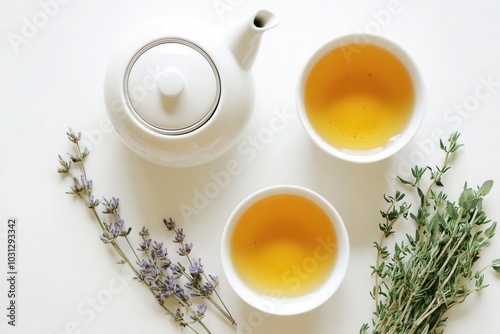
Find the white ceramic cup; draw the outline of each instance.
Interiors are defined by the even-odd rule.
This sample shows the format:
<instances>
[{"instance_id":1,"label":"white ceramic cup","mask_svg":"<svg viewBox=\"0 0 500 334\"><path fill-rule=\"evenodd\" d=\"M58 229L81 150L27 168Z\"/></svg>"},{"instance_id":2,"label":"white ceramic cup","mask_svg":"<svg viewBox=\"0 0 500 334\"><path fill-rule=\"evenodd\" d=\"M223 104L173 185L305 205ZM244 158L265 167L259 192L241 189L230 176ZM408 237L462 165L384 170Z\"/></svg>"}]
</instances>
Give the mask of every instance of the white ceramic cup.
<instances>
[{"instance_id":1,"label":"white ceramic cup","mask_svg":"<svg viewBox=\"0 0 500 334\"><path fill-rule=\"evenodd\" d=\"M307 133L320 148L332 156L348 161L358 163L368 163L382 160L391 156L408 144L417 132L424 118L426 101L424 85L421 75L415 63L406 51L393 41L378 35L355 33L336 38L328 42L318 49L308 60L305 66L302 70L298 85L296 96L296 104L300 120ZM405 127L398 137L388 143L385 147L374 150L347 150L342 148L334 147L319 135L311 124L307 114L304 99L304 95L306 82L311 71L320 59L333 50L352 43L369 44L380 47L390 52L400 60L408 72L412 81L414 89L414 105L409 119Z\"/></svg>"},{"instance_id":2,"label":"white ceramic cup","mask_svg":"<svg viewBox=\"0 0 500 334\"><path fill-rule=\"evenodd\" d=\"M242 201L234 210L228 220L222 235L221 251L222 263L225 274L230 284L239 297L255 308L266 313L278 315L294 315L309 311L319 306L329 299L340 286L347 270L350 250L347 232L340 216L336 210L328 201L318 194L308 189L302 187L289 185L282 185L265 188L252 194ZM232 258L231 249L231 241L234 229L243 213L253 204L262 199L278 194L289 194L301 196L315 203L327 216L335 231L337 239L334 243L336 247L336 256L333 266L323 281L311 292L305 295L294 297L284 297L274 290L273 294L266 295L256 291L247 285L235 268Z\"/></svg>"}]
</instances>

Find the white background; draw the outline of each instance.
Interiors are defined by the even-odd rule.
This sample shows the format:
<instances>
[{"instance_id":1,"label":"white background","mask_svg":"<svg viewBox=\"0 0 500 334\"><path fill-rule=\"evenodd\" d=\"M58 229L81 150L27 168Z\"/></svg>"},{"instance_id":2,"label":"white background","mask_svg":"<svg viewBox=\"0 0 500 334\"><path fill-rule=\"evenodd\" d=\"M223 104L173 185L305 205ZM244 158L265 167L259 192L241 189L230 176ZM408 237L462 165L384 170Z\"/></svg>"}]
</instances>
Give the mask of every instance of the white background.
<instances>
[{"instance_id":1,"label":"white background","mask_svg":"<svg viewBox=\"0 0 500 334\"><path fill-rule=\"evenodd\" d=\"M499 2L492 0L475 1L377 0L305 1L191 0L29 1L1 0L0 7L0 269L0 333L180 333L143 286L130 280L131 273L115 264L117 257L98 239L99 229L83 205L64 193L70 184L56 173L58 155L70 150L65 133L69 126L82 133L92 152L87 165L97 195L120 198L124 220L136 231L147 224L155 239L167 241L171 238L160 221L170 216L183 227L194 246L193 253L202 257L207 271L221 276L221 293L240 324L237 332L216 315L209 315L206 321L215 333L357 333L362 323L370 321L374 306L369 294L373 283L369 267L374 261L372 242L378 238L379 210L386 208L381 194L394 192L396 174L408 175L408 167L416 163L434 165L442 161L436 140L458 129L466 146L461 150L444 182L453 199L466 181L471 185L481 184L485 179L500 179L499 162L500 83ZM147 20L168 14L187 15L230 27L237 21L252 16L257 9L271 9L280 19L280 26L265 33L254 69L257 93L255 110L249 126L233 150L211 163L189 169L173 169L152 165L129 151L109 126L103 102L103 76L115 42ZM354 31L379 33L396 41L414 57L425 79L427 91L427 113L421 129L411 144L393 158L373 164L353 165L327 156L312 143L299 123L294 104L296 79L307 57L322 44L336 36ZM351 240L350 266L341 289L324 305L309 313L292 317L264 316L241 301L229 287L223 276L219 251L221 231L231 211L244 197L263 187L277 184L295 184L313 189L328 199L343 217ZM500 333L497 323L500 277L488 271L485 279L491 286L450 312L446 333ZM7 326L6 229L8 217L18 217L18 246L17 327ZM242 169L195 214L182 216L181 207L194 207L195 196L213 182L211 175L224 171L229 162L236 160ZM500 187L497 183L485 202L485 209L494 221L500 218ZM262 135L276 113L286 115L283 130L270 138ZM483 265L500 256L500 241L497 236L479 262ZM26 22L38 24L37 29L26 35Z\"/></svg>"}]
</instances>

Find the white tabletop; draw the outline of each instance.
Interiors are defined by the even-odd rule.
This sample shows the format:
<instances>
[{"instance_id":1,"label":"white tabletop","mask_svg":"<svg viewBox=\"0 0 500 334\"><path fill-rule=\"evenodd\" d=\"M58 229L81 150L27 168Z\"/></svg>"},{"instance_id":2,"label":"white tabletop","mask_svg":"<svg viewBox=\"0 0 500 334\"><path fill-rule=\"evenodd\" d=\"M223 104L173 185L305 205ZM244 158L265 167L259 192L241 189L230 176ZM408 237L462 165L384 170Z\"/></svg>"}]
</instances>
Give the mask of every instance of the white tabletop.
<instances>
[{"instance_id":1,"label":"white tabletop","mask_svg":"<svg viewBox=\"0 0 500 334\"><path fill-rule=\"evenodd\" d=\"M0 3L0 187L1 191L0 212L0 332L5 333L175 333L183 332L174 325L143 286L131 280L131 273L118 265L116 256L99 239L99 229L84 206L65 193L70 184L56 173L58 155L70 149L65 133L69 126L81 132L92 153L88 161L88 171L97 195L119 197L125 222L136 231L146 224L155 239L167 241L171 238L161 223L164 217L173 217L194 244L193 254L201 256L207 271L221 277L221 293L240 325L237 331L212 312L205 320L214 333L316 333L357 333L362 323L370 321L374 305L369 293L373 285L369 266L375 262L372 242L378 238L379 210L386 208L381 195L394 192L396 174L408 175L408 168L416 163L432 165L440 163L442 156L436 140L458 130L465 144L444 181L451 196L457 196L466 180L472 186L489 179L500 179L499 164L500 83L499 2L492 0L481 1L339 0L292 1L194 0L101 1L35 0L18 2L5 0ZM256 84L256 106L249 125L234 148L220 158L201 166L184 169L160 167L148 162L128 150L110 126L103 102L103 77L115 42L147 20L166 15L186 15L229 26L263 8L270 10L280 18L279 26L265 33L253 70ZM294 104L296 80L307 57L326 41L349 32L374 32L396 41L412 55L423 75L427 90L427 115L413 142L393 157L374 164L354 165L328 156L315 146L300 125ZM327 198L342 215L350 237L351 253L349 268L341 288L326 304L308 313L291 317L268 316L250 308L234 294L223 275L219 252L221 232L231 211L244 197L261 188L278 184L294 184L310 188ZM446 333L500 333L493 321L497 315L500 277L488 271L485 278L490 287L450 311ZM16 328L8 325L7 238L9 217L17 218ZM230 180L213 191L213 197L201 202L198 195L214 185L214 176L236 162L240 167ZM497 184L485 200L484 208L493 220L500 219L500 189ZM500 256L500 241L496 236L479 261L482 265ZM270 137L268 129L278 116L283 126Z\"/></svg>"}]
</instances>

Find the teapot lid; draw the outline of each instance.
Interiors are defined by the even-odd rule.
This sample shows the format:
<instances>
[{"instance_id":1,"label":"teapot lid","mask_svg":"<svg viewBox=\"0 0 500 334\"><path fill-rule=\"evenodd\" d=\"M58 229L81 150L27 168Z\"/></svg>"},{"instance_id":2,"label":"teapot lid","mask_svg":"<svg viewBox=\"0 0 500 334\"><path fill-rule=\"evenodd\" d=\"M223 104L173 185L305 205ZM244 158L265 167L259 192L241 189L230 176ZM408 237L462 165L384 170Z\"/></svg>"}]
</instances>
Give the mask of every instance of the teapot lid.
<instances>
[{"instance_id":1,"label":"teapot lid","mask_svg":"<svg viewBox=\"0 0 500 334\"><path fill-rule=\"evenodd\" d=\"M169 38L157 41L142 48L133 58L130 62L125 73L124 86L125 96L130 108L134 111L136 118L155 131L164 134L176 135L188 133L200 127L207 122L216 110L221 94L221 87L219 75L216 66L206 52L196 45L186 40Z\"/></svg>"}]
</instances>

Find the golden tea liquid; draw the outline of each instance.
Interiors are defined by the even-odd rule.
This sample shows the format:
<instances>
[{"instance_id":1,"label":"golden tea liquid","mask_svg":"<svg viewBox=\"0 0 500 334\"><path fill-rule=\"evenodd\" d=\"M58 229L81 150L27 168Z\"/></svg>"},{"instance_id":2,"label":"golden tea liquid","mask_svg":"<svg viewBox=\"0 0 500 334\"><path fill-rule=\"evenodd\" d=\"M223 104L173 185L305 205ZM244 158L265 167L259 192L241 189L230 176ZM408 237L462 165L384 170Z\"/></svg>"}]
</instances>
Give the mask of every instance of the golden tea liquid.
<instances>
[{"instance_id":1,"label":"golden tea liquid","mask_svg":"<svg viewBox=\"0 0 500 334\"><path fill-rule=\"evenodd\" d=\"M293 297L308 294L320 285L330 273L335 262L337 251L337 240L335 231L328 217L321 208L311 201L300 196L294 195L274 195L256 202L245 211L236 224L233 231L230 242L231 256L236 271L244 282L250 287L259 293L283 297Z\"/></svg>"},{"instance_id":2,"label":"golden tea liquid","mask_svg":"<svg viewBox=\"0 0 500 334\"><path fill-rule=\"evenodd\" d=\"M407 70L400 60L392 54L384 49L370 44L348 44L333 50L318 61L309 75L305 87L305 107L310 122L319 135L332 146L349 150L372 150L386 146L391 139L401 134L410 118L415 101L413 83Z\"/></svg>"}]
</instances>

